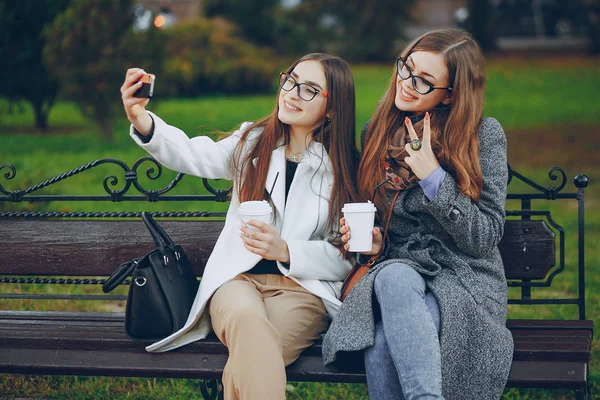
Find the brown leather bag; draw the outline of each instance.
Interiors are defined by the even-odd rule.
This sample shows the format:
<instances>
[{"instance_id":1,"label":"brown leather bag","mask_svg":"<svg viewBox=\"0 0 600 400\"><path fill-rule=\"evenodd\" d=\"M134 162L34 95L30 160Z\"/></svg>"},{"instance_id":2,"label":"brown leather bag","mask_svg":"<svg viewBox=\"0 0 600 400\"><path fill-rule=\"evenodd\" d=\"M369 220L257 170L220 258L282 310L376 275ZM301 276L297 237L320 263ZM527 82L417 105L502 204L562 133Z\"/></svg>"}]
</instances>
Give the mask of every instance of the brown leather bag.
<instances>
[{"instance_id":1,"label":"brown leather bag","mask_svg":"<svg viewBox=\"0 0 600 400\"><path fill-rule=\"evenodd\" d=\"M370 257L369 261L365 264L361 264L357 263L352 269L344 281L341 289L341 293L340 300L343 301L347 296L360 279L366 275L380 255L383 248L383 245L378 253ZM383 242L385 239L393 209L395 203L400 191L397 191L392 201L388 215L385 229L383 233Z\"/></svg>"},{"instance_id":2,"label":"brown leather bag","mask_svg":"<svg viewBox=\"0 0 600 400\"><path fill-rule=\"evenodd\" d=\"M340 300L344 301L347 296L352 289L358 282L361 278L367 274L371 267L373 261L374 263L373 257L377 257L373 255L367 264L356 264L345 279L342 286Z\"/></svg>"}]
</instances>

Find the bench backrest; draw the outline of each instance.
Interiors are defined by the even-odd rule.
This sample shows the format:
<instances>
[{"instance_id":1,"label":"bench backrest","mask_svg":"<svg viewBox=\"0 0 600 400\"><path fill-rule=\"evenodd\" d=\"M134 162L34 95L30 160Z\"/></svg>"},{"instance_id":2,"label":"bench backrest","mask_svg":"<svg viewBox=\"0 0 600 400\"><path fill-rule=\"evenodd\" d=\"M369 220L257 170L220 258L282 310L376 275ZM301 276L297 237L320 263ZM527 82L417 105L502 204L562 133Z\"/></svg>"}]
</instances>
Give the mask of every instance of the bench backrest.
<instances>
[{"instance_id":1,"label":"bench backrest","mask_svg":"<svg viewBox=\"0 0 600 400\"><path fill-rule=\"evenodd\" d=\"M576 192L562 193L567 180L564 170L555 167L550 172L551 180L562 179L558 187L544 188L511 169L509 183L517 179L526 192L513 193L509 190L505 233L499 246L504 261L505 271L510 286L521 288L520 297L508 301L514 304L575 304L579 306L579 319L585 319L584 287L584 238L583 221L584 191L588 181L586 175L578 175L575 179ZM92 213L70 212L39 212L16 211L0 213L0 282L17 282L16 276L63 276L106 277L121 263L138 257L155 247L138 213L128 212ZM126 202L143 199L150 201L226 201L229 190L215 190L205 178L203 183L209 194L186 196L166 194L184 177L180 174L162 190L145 190L137 181L136 170L143 161L154 162L160 176L161 166L148 156L136 161L132 169L118 160L99 160L24 190L6 190L0 182L0 204L27 202L48 202L57 200ZM206 220L206 217L222 216L223 213L198 212L192 213L161 212L153 215L168 217L158 221L177 243L184 248L199 277L223 226L223 221ZM562 199L576 200L578 204L577 229L578 295L576 299L533 299L531 292L532 287L549 287L554 277L565 269L565 229L554 221L551 215L549 202ZM35 191L86 170L107 163L119 163L125 169L126 187L119 191L111 190L104 184L107 195L95 196L33 195ZM16 171L9 164L0 164L0 170L7 167L10 171L5 177L12 180ZM24 278L23 282L39 283L44 279ZM141 196L126 194L131 187L137 189ZM544 204L540 209L532 209L532 201ZM194 220L180 220L191 216L201 217ZM516 209L510 208L515 201L519 204ZM133 220L123 220L123 217L138 217Z\"/></svg>"}]
</instances>

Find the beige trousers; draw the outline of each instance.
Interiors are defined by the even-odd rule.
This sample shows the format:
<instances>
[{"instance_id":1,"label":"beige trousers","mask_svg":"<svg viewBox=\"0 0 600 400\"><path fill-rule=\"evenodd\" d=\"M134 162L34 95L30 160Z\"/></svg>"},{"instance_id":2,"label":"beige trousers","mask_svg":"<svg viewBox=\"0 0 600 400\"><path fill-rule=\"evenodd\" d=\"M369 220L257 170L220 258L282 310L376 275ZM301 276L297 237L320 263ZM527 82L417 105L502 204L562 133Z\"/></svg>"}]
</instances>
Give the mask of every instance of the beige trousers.
<instances>
[{"instance_id":1,"label":"beige trousers","mask_svg":"<svg viewBox=\"0 0 600 400\"><path fill-rule=\"evenodd\" d=\"M283 276L271 274L242 274L222 285L215 293L210 301L209 308L213 329L220 340L228 347L229 357L223 373L224 396L225 400L285 400L286 382L285 367L297 359L301 352L317 340L326 327L326 309L321 299L306 290L290 279Z\"/></svg>"}]
</instances>

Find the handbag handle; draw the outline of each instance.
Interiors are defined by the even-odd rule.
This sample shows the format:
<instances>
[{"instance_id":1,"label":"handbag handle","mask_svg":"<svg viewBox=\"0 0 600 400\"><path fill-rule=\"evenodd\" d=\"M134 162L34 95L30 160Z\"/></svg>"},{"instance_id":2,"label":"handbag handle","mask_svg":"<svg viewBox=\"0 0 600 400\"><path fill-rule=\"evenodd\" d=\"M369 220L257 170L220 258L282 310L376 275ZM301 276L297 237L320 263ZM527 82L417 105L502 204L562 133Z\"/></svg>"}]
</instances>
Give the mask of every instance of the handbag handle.
<instances>
[{"instance_id":1,"label":"handbag handle","mask_svg":"<svg viewBox=\"0 0 600 400\"><path fill-rule=\"evenodd\" d=\"M148 212L142 212L142 218L160 252L166 257L165 250L165 245L173 252L179 260L179 255L175 247L175 244L164 230L152 217Z\"/></svg>"},{"instance_id":2,"label":"handbag handle","mask_svg":"<svg viewBox=\"0 0 600 400\"><path fill-rule=\"evenodd\" d=\"M128 277L132 274L138 264L140 259L137 259L121 264L107 279L103 285L102 289L104 293L109 293L123 282Z\"/></svg>"}]
</instances>

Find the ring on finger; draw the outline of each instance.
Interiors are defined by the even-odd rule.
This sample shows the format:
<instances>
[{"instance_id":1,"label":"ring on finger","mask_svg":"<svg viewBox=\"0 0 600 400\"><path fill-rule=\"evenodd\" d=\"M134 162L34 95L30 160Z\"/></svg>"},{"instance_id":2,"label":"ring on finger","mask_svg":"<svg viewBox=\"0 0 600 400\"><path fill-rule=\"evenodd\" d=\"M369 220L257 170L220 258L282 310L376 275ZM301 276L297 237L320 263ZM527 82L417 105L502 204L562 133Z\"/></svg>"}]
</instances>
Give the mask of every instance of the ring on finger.
<instances>
[{"instance_id":1,"label":"ring on finger","mask_svg":"<svg viewBox=\"0 0 600 400\"><path fill-rule=\"evenodd\" d=\"M421 149L422 147L422 142L418 139L413 139L410 143L411 149L417 151Z\"/></svg>"}]
</instances>

